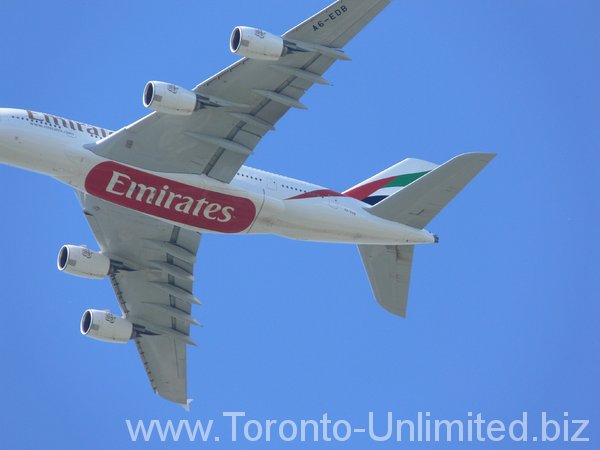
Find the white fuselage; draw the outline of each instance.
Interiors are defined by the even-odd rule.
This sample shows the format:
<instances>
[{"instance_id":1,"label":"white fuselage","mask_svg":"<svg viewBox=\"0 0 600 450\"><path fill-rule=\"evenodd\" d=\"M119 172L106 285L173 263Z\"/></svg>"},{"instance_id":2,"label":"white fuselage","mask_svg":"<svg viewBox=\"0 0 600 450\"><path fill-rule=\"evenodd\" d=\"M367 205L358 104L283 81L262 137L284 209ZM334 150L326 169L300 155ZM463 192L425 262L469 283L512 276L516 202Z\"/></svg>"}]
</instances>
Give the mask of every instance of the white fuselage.
<instances>
[{"instance_id":1,"label":"white fuselage","mask_svg":"<svg viewBox=\"0 0 600 450\"><path fill-rule=\"evenodd\" d=\"M423 243L433 243L435 239L430 233L376 217L368 212L368 205L360 201L312 184L243 166L229 185L203 175L175 173L160 173L129 166L100 157L84 147L106 137L111 133L104 129L50 115L15 109L0 109L0 162L51 176L83 192L154 217L172 224L203 233L254 234L273 234L300 240L379 245L399 245Z\"/></svg>"}]
</instances>

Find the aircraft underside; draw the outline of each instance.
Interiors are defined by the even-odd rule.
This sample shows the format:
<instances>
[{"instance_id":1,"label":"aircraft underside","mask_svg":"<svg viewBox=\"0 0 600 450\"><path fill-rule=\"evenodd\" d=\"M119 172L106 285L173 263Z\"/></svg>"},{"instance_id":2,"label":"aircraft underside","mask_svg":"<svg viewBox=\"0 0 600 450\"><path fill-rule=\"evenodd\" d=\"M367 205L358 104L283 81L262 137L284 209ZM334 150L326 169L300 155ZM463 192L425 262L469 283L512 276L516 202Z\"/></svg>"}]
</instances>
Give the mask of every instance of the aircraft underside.
<instances>
[{"instance_id":1,"label":"aircraft underside","mask_svg":"<svg viewBox=\"0 0 600 450\"><path fill-rule=\"evenodd\" d=\"M357 244L376 300L385 310L405 318L415 244L431 244L439 240L424 228L495 156L487 153L462 154L441 165L410 157L342 192L245 166L262 139L290 109L307 109L300 100L314 84L329 85L323 74L336 62L351 60L342 48L389 4L389 0L340 0L280 36L252 27L235 27L230 40L231 51L243 58L190 90L162 81L148 81L143 92L143 105L153 112L115 132L81 122L31 110L0 109L0 162L52 177L76 190L85 217L97 241L99 251L80 245L64 245L58 253L57 266L61 272L90 279L109 279L122 315L114 315L103 307L84 311L80 325L82 335L105 342L124 344L134 341L153 390L163 397L187 408L187 345L195 345L190 330L200 322L192 315L193 306L201 303L193 293L195 267L201 234L272 234L297 240Z\"/></svg>"}]
</instances>

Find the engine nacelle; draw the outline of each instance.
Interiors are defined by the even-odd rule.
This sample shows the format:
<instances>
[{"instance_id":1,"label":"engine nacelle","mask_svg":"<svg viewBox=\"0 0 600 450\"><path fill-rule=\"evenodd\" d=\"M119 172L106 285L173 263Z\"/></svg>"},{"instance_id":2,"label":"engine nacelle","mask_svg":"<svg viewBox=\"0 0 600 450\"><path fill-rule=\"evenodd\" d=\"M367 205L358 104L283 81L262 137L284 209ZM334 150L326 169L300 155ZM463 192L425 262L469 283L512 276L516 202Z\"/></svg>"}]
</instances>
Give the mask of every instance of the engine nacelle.
<instances>
[{"instance_id":1,"label":"engine nacelle","mask_svg":"<svg viewBox=\"0 0 600 450\"><path fill-rule=\"evenodd\" d=\"M132 339L134 331L132 323L125 319L114 315L108 311L94 310L90 309L85 311L81 319L80 330L83 335L100 341L112 343L126 343Z\"/></svg>"},{"instance_id":2,"label":"engine nacelle","mask_svg":"<svg viewBox=\"0 0 600 450\"><path fill-rule=\"evenodd\" d=\"M248 27L236 27L231 35L230 46L232 52L238 55L253 59L268 61L277 61L288 52L284 40L280 37L259 29Z\"/></svg>"},{"instance_id":3,"label":"engine nacelle","mask_svg":"<svg viewBox=\"0 0 600 450\"><path fill-rule=\"evenodd\" d=\"M94 279L102 279L106 277L110 271L111 263L110 259L104 254L92 251L83 246L65 245L60 249L57 259L57 266L60 271L83 278Z\"/></svg>"},{"instance_id":4,"label":"engine nacelle","mask_svg":"<svg viewBox=\"0 0 600 450\"><path fill-rule=\"evenodd\" d=\"M183 116L188 116L192 114L202 106L199 102L196 94L193 92L175 85L158 81L151 81L146 84L144 91L143 98L144 107L151 109L160 113Z\"/></svg>"}]
</instances>

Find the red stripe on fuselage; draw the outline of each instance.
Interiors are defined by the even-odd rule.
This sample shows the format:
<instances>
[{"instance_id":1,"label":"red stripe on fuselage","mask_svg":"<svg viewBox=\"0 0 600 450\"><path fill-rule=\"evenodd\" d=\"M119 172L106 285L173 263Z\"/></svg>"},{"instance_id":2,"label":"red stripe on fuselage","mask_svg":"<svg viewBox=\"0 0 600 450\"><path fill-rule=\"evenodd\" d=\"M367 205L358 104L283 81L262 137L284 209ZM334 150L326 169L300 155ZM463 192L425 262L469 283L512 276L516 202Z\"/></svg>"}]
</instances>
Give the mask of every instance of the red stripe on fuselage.
<instances>
[{"instance_id":1,"label":"red stripe on fuselage","mask_svg":"<svg viewBox=\"0 0 600 450\"><path fill-rule=\"evenodd\" d=\"M293 200L313 198L324 197L341 197L345 195L331 190L317 190L315 191L309 192L298 195L287 199L288 200Z\"/></svg>"},{"instance_id":2,"label":"red stripe on fuselage","mask_svg":"<svg viewBox=\"0 0 600 450\"><path fill-rule=\"evenodd\" d=\"M224 233L239 233L249 228L256 217L256 206L251 200L207 190L177 182L113 162L104 162L94 167L85 178L85 189L89 194L118 205L171 221L201 229Z\"/></svg>"}]
</instances>

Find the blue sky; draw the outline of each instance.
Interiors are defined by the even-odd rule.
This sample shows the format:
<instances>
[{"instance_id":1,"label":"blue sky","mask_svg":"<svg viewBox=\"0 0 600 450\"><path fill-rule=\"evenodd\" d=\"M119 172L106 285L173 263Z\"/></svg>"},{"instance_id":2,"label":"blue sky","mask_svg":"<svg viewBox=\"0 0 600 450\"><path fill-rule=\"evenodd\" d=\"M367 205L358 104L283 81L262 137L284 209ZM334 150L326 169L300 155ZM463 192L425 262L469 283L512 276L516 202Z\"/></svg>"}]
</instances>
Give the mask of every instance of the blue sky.
<instances>
[{"instance_id":1,"label":"blue sky","mask_svg":"<svg viewBox=\"0 0 600 450\"><path fill-rule=\"evenodd\" d=\"M4 318L0 333L3 448L165 448L159 441L131 444L124 419L220 419L222 411L244 411L257 420L319 418L324 414L366 424L368 411L412 419L421 410L441 418L465 418L468 412L482 412L486 417L513 420L525 411L592 420L585 434L593 441L598 439L599 332L597 174L600 148L600 5L597 1L397 0L346 49L355 61L337 64L328 74L335 87L316 87L303 98L310 111L292 111L262 143L248 164L342 190L409 156L440 162L466 151L498 152L498 157L428 228L441 236L441 244L417 249L407 320L392 317L376 305L355 247L294 242L272 237L204 237L196 273L196 293L205 303L195 313L206 326L192 334L200 347L189 350L189 394L195 401L190 415L152 394L134 345L116 346L85 339L78 331L80 316L87 307L119 309L109 284L65 276L55 269L56 254L63 243L96 244L71 190L51 179L0 165L2 257L0 261ZM231 28L242 23L281 33L323 7L327 1L80 2L59 0L51 2L2 2L0 100L1 106L33 109L115 129L144 116L141 93L147 80L159 79L190 88L237 59L227 49ZM362 435L340 446L364 449L375 445ZM262 444L203 443L210 448L256 448ZM512 448L510 443L485 443L476 448ZM284 447L304 448L310 445L295 443ZM538 448L532 441L519 447ZM565 442L547 447L566 448ZM379 448L398 447L385 442Z\"/></svg>"}]
</instances>

